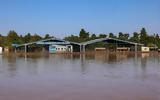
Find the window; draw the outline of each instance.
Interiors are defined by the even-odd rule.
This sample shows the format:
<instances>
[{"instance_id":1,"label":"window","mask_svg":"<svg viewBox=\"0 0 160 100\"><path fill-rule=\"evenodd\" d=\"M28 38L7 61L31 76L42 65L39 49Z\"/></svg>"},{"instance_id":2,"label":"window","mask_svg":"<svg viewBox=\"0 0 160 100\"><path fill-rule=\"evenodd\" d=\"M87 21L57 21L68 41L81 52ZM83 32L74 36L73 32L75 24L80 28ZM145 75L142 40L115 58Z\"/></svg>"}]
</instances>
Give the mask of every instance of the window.
<instances>
[{"instance_id":1,"label":"window","mask_svg":"<svg viewBox=\"0 0 160 100\"><path fill-rule=\"evenodd\" d=\"M54 46L52 46L52 48L57 48Z\"/></svg>"}]
</instances>

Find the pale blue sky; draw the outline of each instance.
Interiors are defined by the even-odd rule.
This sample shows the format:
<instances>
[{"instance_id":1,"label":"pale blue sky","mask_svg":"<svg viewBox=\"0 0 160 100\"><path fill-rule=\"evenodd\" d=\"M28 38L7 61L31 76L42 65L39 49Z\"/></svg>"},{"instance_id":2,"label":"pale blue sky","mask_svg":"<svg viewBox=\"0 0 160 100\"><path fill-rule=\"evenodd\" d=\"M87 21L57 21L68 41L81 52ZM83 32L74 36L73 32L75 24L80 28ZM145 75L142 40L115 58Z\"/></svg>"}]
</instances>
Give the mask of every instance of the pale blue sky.
<instances>
[{"instance_id":1,"label":"pale blue sky","mask_svg":"<svg viewBox=\"0 0 160 100\"><path fill-rule=\"evenodd\" d=\"M37 33L42 35L48 33L57 37L63 38L65 36L72 34L79 34L80 29L83 28L92 33L107 33L111 32L116 33L120 32L131 33L135 31L140 31L141 28L144 27L147 29L148 33L160 33L160 0L0 0L0 34L6 35L9 30L14 30L20 34L24 34L29 32L32 33Z\"/></svg>"}]
</instances>

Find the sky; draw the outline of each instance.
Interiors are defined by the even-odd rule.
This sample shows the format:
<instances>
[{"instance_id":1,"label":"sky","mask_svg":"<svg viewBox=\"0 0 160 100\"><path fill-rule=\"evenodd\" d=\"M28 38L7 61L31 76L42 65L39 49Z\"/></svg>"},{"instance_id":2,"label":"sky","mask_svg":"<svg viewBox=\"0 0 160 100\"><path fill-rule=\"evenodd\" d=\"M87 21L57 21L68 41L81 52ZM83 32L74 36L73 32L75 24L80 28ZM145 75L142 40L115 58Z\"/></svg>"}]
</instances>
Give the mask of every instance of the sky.
<instances>
[{"instance_id":1,"label":"sky","mask_svg":"<svg viewBox=\"0 0 160 100\"><path fill-rule=\"evenodd\" d=\"M138 32L140 31L142 27L145 27L148 33L148 34L159 33L160 35L160 0L0 0L0 34L5 35L11 30L15 30L19 34L25 35L27 32L34 34L36 33L40 35L48 34L52 35L56 37L62 38L71 34L78 35L81 28L83 28L87 31L93 34L93 33L98 34L102 33L106 34L112 32L116 34L119 32L129 33Z\"/></svg>"}]
</instances>

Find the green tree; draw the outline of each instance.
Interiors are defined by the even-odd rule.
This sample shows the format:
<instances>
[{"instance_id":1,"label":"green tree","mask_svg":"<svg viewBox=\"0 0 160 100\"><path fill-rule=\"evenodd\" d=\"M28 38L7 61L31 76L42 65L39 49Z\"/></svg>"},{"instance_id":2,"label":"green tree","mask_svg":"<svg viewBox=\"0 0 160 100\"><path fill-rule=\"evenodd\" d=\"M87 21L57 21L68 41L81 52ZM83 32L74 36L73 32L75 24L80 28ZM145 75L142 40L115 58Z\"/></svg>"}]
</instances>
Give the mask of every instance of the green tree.
<instances>
[{"instance_id":1,"label":"green tree","mask_svg":"<svg viewBox=\"0 0 160 100\"><path fill-rule=\"evenodd\" d=\"M91 37L91 39L96 39L96 37L97 39L96 34L92 34Z\"/></svg>"},{"instance_id":2,"label":"green tree","mask_svg":"<svg viewBox=\"0 0 160 100\"><path fill-rule=\"evenodd\" d=\"M131 36L130 41L138 43L140 42L139 35L137 32L134 32L132 38Z\"/></svg>"},{"instance_id":3,"label":"green tree","mask_svg":"<svg viewBox=\"0 0 160 100\"><path fill-rule=\"evenodd\" d=\"M158 34L156 34L155 41L156 39L156 43L155 43L158 47L159 49L160 47L160 38Z\"/></svg>"},{"instance_id":4,"label":"green tree","mask_svg":"<svg viewBox=\"0 0 160 100\"><path fill-rule=\"evenodd\" d=\"M65 37L65 40L69 41L81 43L79 42L83 41L77 36L71 35L72 36Z\"/></svg>"},{"instance_id":5,"label":"green tree","mask_svg":"<svg viewBox=\"0 0 160 100\"><path fill-rule=\"evenodd\" d=\"M158 34L154 34L147 37L147 46L150 45L151 47L151 43L153 47L153 45L156 46L160 47L159 35Z\"/></svg>"},{"instance_id":6,"label":"green tree","mask_svg":"<svg viewBox=\"0 0 160 100\"><path fill-rule=\"evenodd\" d=\"M3 37L0 33L0 46L3 46L4 42L3 44Z\"/></svg>"},{"instance_id":7,"label":"green tree","mask_svg":"<svg viewBox=\"0 0 160 100\"><path fill-rule=\"evenodd\" d=\"M7 42L10 47L11 45L12 44L19 44L20 42L18 34L14 31L9 31L7 38Z\"/></svg>"},{"instance_id":8,"label":"green tree","mask_svg":"<svg viewBox=\"0 0 160 100\"><path fill-rule=\"evenodd\" d=\"M89 32L87 32L83 29L82 28L79 34L79 37L83 39L85 39L89 38Z\"/></svg>"},{"instance_id":9,"label":"green tree","mask_svg":"<svg viewBox=\"0 0 160 100\"><path fill-rule=\"evenodd\" d=\"M24 39L22 35L20 35L19 38L20 44L24 43Z\"/></svg>"},{"instance_id":10,"label":"green tree","mask_svg":"<svg viewBox=\"0 0 160 100\"><path fill-rule=\"evenodd\" d=\"M42 37L36 34L34 34L31 38L31 42L33 42L38 41L42 39Z\"/></svg>"},{"instance_id":11,"label":"green tree","mask_svg":"<svg viewBox=\"0 0 160 100\"><path fill-rule=\"evenodd\" d=\"M119 32L118 36L118 40L119 39L123 40L124 36L122 32Z\"/></svg>"},{"instance_id":12,"label":"green tree","mask_svg":"<svg viewBox=\"0 0 160 100\"><path fill-rule=\"evenodd\" d=\"M127 32L125 35L124 33L124 37L123 40L128 40L129 38L129 34Z\"/></svg>"},{"instance_id":13,"label":"green tree","mask_svg":"<svg viewBox=\"0 0 160 100\"><path fill-rule=\"evenodd\" d=\"M140 42L146 46L147 44L147 38L148 36L145 28L142 28L140 34Z\"/></svg>"},{"instance_id":14,"label":"green tree","mask_svg":"<svg viewBox=\"0 0 160 100\"><path fill-rule=\"evenodd\" d=\"M159 35L157 33L156 35L156 39L160 39Z\"/></svg>"},{"instance_id":15,"label":"green tree","mask_svg":"<svg viewBox=\"0 0 160 100\"><path fill-rule=\"evenodd\" d=\"M44 38L44 39L48 39L54 37L49 35L50 34L46 34Z\"/></svg>"},{"instance_id":16,"label":"green tree","mask_svg":"<svg viewBox=\"0 0 160 100\"><path fill-rule=\"evenodd\" d=\"M113 33L109 33L109 38L116 38L116 37Z\"/></svg>"},{"instance_id":17,"label":"green tree","mask_svg":"<svg viewBox=\"0 0 160 100\"><path fill-rule=\"evenodd\" d=\"M3 37L1 35L0 40L0 46L3 46Z\"/></svg>"},{"instance_id":18,"label":"green tree","mask_svg":"<svg viewBox=\"0 0 160 100\"><path fill-rule=\"evenodd\" d=\"M102 38L106 38L108 36L105 34L99 34L99 36L97 37Z\"/></svg>"},{"instance_id":19,"label":"green tree","mask_svg":"<svg viewBox=\"0 0 160 100\"><path fill-rule=\"evenodd\" d=\"M23 39L24 43L26 43L30 42L32 37L30 33L26 33L28 34L24 36Z\"/></svg>"},{"instance_id":20,"label":"green tree","mask_svg":"<svg viewBox=\"0 0 160 100\"><path fill-rule=\"evenodd\" d=\"M127 33L125 34L121 32L119 32L118 40L119 39L124 40L128 40L129 38L129 34Z\"/></svg>"}]
</instances>

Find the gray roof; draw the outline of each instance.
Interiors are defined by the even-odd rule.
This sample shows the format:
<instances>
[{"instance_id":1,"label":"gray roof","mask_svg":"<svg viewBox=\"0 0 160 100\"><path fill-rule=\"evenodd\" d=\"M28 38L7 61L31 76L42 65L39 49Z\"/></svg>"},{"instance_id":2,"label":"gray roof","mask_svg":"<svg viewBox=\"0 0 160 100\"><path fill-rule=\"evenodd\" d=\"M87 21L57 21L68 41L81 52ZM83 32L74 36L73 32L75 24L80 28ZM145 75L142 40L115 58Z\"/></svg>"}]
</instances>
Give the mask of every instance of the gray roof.
<instances>
[{"instance_id":1,"label":"gray roof","mask_svg":"<svg viewBox=\"0 0 160 100\"><path fill-rule=\"evenodd\" d=\"M54 38L49 38L51 39L46 39L38 41L26 43L24 44L12 44L12 46L19 47L29 45L36 44L43 45L47 44L45 45L50 44L54 44L57 45L55 44L59 45L57 44L61 45L59 44L64 45L72 44L81 45L80 43L72 42L67 41L62 39ZM54 42L57 41L59 42ZM52 41L51 42L51 40L52 40Z\"/></svg>"},{"instance_id":2,"label":"gray roof","mask_svg":"<svg viewBox=\"0 0 160 100\"><path fill-rule=\"evenodd\" d=\"M46 39L38 41L28 43L22 44L18 45L20 44L12 44L12 46L19 47L27 45L38 44L44 45L47 44L53 44L57 45L55 44L59 45L57 44L62 45L74 44L79 45L87 45L99 42L113 40L114 41L121 42L134 45L141 45L142 47L143 44L132 42L118 39L112 38L111 38L105 37L107 38L103 38L92 40L85 42L79 43L68 41L62 39L54 38ZM54 42L57 41L59 42ZM52 40L54 41L51 41Z\"/></svg>"}]
</instances>

